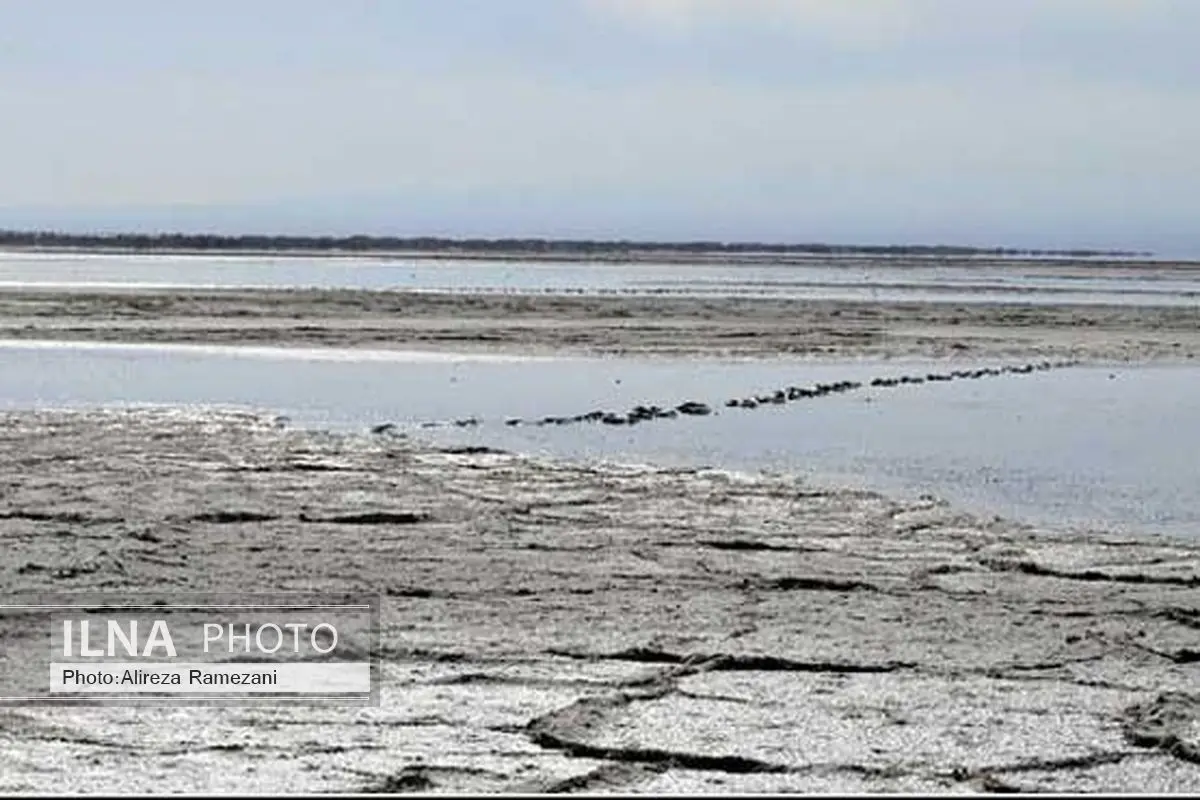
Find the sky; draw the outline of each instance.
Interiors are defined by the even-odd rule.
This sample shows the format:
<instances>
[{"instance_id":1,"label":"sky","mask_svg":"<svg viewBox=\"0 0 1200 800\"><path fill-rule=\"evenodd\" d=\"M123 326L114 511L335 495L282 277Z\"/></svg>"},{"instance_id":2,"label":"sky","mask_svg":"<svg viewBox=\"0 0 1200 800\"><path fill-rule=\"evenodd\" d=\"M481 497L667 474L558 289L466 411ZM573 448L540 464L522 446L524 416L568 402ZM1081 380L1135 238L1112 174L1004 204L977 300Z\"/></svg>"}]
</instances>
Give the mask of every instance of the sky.
<instances>
[{"instance_id":1,"label":"sky","mask_svg":"<svg viewBox=\"0 0 1200 800\"><path fill-rule=\"evenodd\" d=\"M0 0L0 224L2 228L727 240L1131 248L1200 255L1200 3L1196 0L171 0Z\"/></svg>"}]
</instances>

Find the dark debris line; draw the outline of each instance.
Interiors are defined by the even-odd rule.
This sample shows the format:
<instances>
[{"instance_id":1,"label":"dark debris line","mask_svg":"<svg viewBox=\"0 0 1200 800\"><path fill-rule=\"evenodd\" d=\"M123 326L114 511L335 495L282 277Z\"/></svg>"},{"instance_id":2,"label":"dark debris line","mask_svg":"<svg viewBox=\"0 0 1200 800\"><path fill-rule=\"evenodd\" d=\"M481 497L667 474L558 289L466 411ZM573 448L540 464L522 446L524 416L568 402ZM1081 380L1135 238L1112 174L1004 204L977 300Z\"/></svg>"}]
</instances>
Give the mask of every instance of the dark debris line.
<instances>
[{"instance_id":1,"label":"dark debris line","mask_svg":"<svg viewBox=\"0 0 1200 800\"><path fill-rule=\"evenodd\" d=\"M1079 362L1066 360L1056 362L1044 361L1029 364L954 370L949 372L874 378L867 383L846 380L830 383L817 383L810 387L788 386L770 392L726 400L723 404L726 408L754 409L762 406L775 405L856 391L867 387L882 388L977 379L1007 375L1023 375L1075 366ZM707 403L691 400L669 408L652 405L638 405L626 412L598 410L570 416L546 416L537 420L512 417L503 421L508 427L527 426L568 425L582 423L600 423L613 426L634 425L653 420L673 419L683 416L707 416L714 413L713 407ZM423 422L421 428L455 427L466 428L481 425L481 420L472 416L445 422ZM398 429L394 423L386 422L371 427L373 434L393 433Z\"/></svg>"}]
</instances>

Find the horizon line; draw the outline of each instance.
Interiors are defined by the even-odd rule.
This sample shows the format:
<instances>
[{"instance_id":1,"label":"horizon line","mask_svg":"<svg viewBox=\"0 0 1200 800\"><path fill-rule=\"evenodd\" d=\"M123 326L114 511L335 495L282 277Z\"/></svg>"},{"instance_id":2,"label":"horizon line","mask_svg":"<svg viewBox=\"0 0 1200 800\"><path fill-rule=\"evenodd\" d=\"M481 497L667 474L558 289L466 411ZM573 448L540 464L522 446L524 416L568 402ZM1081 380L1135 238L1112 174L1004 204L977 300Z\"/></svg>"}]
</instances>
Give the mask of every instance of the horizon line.
<instances>
[{"instance_id":1,"label":"horizon line","mask_svg":"<svg viewBox=\"0 0 1200 800\"><path fill-rule=\"evenodd\" d=\"M814 241L798 242L739 240L584 238L520 236L493 237L368 234L337 235L316 233L308 234L256 233L249 234L187 233L179 231L139 232L104 232L51 229L0 229L0 247L82 247L145 250L189 249L205 250L280 249L315 251L347 250L361 252L399 251L440 252L459 250L514 252L613 254L632 251L703 254L720 253L820 254L981 255L1152 257L1153 251L1104 248L1059 248L905 243L881 244L849 244Z\"/></svg>"}]
</instances>

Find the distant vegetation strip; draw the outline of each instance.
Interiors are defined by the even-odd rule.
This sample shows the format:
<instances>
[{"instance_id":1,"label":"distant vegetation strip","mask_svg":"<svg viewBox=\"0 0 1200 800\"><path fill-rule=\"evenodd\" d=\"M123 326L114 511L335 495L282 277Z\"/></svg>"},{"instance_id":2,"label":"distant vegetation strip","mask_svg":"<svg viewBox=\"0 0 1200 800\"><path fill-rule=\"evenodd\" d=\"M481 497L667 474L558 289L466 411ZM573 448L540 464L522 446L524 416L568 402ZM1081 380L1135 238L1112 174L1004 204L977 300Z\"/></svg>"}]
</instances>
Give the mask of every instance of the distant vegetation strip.
<instances>
[{"instance_id":1,"label":"distant vegetation strip","mask_svg":"<svg viewBox=\"0 0 1200 800\"><path fill-rule=\"evenodd\" d=\"M943 245L845 245L818 243L789 244L756 242L587 240L526 238L465 238L366 236L229 235L170 233L107 233L101 234L0 230L0 248L53 248L135 251L299 251L325 253L345 252L362 253L397 251L436 254L479 253L603 258L645 254L670 255L873 255L896 256L1143 257L1153 255L1147 252L1079 249L1065 250L1024 249L999 247L989 248Z\"/></svg>"}]
</instances>

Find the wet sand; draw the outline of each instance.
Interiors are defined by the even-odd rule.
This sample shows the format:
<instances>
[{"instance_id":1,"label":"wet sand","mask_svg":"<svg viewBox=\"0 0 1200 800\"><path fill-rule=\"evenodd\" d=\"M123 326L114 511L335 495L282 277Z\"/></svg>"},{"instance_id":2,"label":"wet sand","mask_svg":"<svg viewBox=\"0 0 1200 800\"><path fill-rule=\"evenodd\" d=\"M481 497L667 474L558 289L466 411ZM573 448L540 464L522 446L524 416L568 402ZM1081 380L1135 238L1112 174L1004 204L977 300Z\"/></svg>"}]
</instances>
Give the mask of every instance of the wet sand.
<instances>
[{"instance_id":1,"label":"wet sand","mask_svg":"<svg viewBox=\"0 0 1200 800\"><path fill-rule=\"evenodd\" d=\"M781 354L824 357L1041 358L1104 361L1185 360L1200 357L1200 307L1136 307L954 303L895 303L744 298L521 296L318 290L162 290L72 292L32 290L0 290L0 339L244 344L449 350L483 352L772 357Z\"/></svg>"},{"instance_id":2,"label":"wet sand","mask_svg":"<svg viewBox=\"0 0 1200 800\"><path fill-rule=\"evenodd\" d=\"M118 590L368 589L385 591L383 706L369 709L0 709L0 791L866 791L1013 790L1193 791L1200 787L1200 544L1177 540L1068 534L967 515L933 498L904 501L869 492L820 488L787 476L562 463L498 453L449 453L396 435L339 435L290 429L270 419L220 412L15 412L0 415L0 580L4 590ZM1192 309L904 304L623 297L519 297L267 290L75 293L12 290L0 293L0 338L265 344L531 353L1009 357L1107 361L1187 360L1200 351L1200 311ZM18 618L0 617L9 665L43 658L44 640ZM370 524L353 515L378 510L388 522Z\"/></svg>"}]
</instances>

